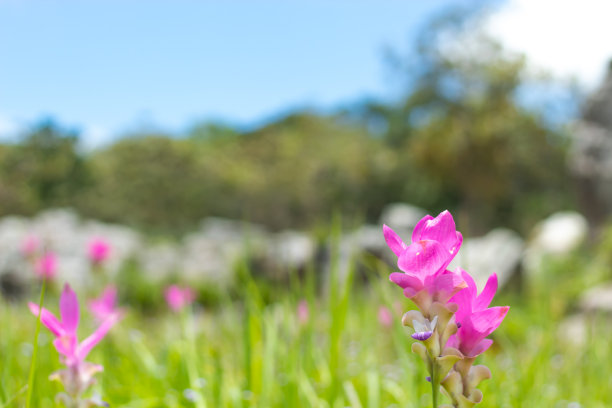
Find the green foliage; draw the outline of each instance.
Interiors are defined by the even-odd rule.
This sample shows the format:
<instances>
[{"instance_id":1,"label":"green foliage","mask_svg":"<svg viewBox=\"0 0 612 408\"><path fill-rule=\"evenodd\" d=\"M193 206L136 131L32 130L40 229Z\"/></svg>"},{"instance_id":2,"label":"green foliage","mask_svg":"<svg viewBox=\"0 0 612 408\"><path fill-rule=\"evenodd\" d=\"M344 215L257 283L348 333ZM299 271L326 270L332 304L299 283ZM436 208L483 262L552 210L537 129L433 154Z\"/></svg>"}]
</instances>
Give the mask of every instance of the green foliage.
<instances>
[{"instance_id":1,"label":"green foliage","mask_svg":"<svg viewBox=\"0 0 612 408\"><path fill-rule=\"evenodd\" d=\"M15 213L20 214L32 214L44 208L71 205L75 205L75 199L87 186L90 181L90 175L85 158L77 150L77 144L78 138L74 132L65 131L51 121L45 121L34 127L32 131L24 135L18 144L0 146L0 210L0 215Z\"/></svg>"},{"instance_id":2,"label":"green foliage","mask_svg":"<svg viewBox=\"0 0 612 408\"><path fill-rule=\"evenodd\" d=\"M120 222L137 226L150 231L170 231L186 228L206 215L205 204L214 198L206 188L207 175L200 170L196 153L189 142L160 135L147 135L123 139L106 149L95 153L90 159L92 168L96 178L94 186L87 193L85 203L82 207L84 213L101 219Z\"/></svg>"},{"instance_id":3,"label":"green foliage","mask_svg":"<svg viewBox=\"0 0 612 408\"><path fill-rule=\"evenodd\" d=\"M401 313L412 306L398 288L387 281L388 267L371 272L371 288L352 287L349 281L332 281L325 296L312 296L304 286L294 284L290 291L277 294L276 302L265 304L261 301L258 284L243 269L244 291L241 301L226 300L216 309L197 309L194 314L181 316L168 312L130 308L132 299L121 294L122 306L128 308L128 315L93 351L88 359L105 367L95 388L111 406L136 407L318 407L346 406L375 408L395 405L410 408L425 408L431 405L431 385L425 381L426 372L418 357L410 352L410 332L400 324ZM522 293L503 293L493 303L511 305L510 313L495 335L495 345L476 361L490 367L493 377L481 385L484 397L481 407L568 406L572 402L588 407L607 407L610 389L609 362L612 356L608 338L612 333L604 318L594 316L586 344L578 346L560 330L560 323L571 311L579 292L573 288L589 281L590 266L588 254L573 254L563 261L572 268L561 268L562 260L545 264L539 279L531 282L529 289ZM29 313L25 301L2 304L0 322L6 335L0 337L3 364L0 368L0 406L23 407L37 319ZM55 406L53 397L62 387L46 377L61 366L49 332L44 327L39 336L32 406L44 408ZM388 328L380 325L376 317L379 305L400 306L394 309L394 324ZM310 298L310 320L303 324L296 318L297 301ZM87 311L81 314L82 337L95 327ZM45 297L45 306L57 313L57 292ZM198 405L188 399L191 390L202 396ZM162 287L150 287L149 291L161 300ZM82 305L86 294L79 293Z\"/></svg>"}]
</instances>

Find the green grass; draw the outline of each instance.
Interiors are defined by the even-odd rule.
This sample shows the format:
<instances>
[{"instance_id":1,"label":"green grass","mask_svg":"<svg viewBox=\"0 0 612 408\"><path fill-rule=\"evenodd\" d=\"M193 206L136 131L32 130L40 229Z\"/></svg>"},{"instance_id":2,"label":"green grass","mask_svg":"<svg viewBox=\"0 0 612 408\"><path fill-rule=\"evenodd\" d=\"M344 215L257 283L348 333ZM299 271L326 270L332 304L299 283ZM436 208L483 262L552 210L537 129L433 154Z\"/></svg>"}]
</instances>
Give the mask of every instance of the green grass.
<instances>
[{"instance_id":1,"label":"green grass","mask_svg":"<svg viewBox=\"0 0 612 408\"><path fill-rule=\"evenodd\" d=\"M376 316L380 305L392 307L399 302L404 311L412 306L399 289L387 281L387 269L377 264L369 274L369 286L354 284L350 274L342 279L335 271L325 289L317 291L312 278L304 282L293 280L286 291L277 290L273 302L263 301L261 284L252 278L244 266L241 271L242 295L236 299L225 298L219 305L209 308L198 307L182 316L162 311L152 313L133 308L88 357L88 361L103 364L105 368L94 388L113 407L242 407L363 407L431 407L431 389L425 378L427 374L419 358L410 352L411 339L408 330L401 326L399 311L392 328L381 327ZM580 290L605 277L606 269L575 257L549 263L540 277L531 281L520 291L507 291L494 300L495 305L509 304L512 310L494 337L495 345L477 361L490 367L494 377L480 385L485 397L480 407L571 407L572 401L589 408L608 407L612 385L612 348L609 343L612 329L603 316L596 317L586 345L577 347L558 329L562 319L575 308ZM37 320L22 303L3 303L0 313L1 325L0 407L24 407ZM44 327L39 334L35 376L32 382L32 407L54 407L54 396L63 389L60 384L47 380L50 373L61 368L49 331ZM308 299L311 319L302 325L295 315L299 299ZM95 328L86 312L82 311L81 340ZM45 306L57 314L57 290L46 295ZM79 293L81 305L85 304L85 294Z\"/></svg>"}]
</instances>

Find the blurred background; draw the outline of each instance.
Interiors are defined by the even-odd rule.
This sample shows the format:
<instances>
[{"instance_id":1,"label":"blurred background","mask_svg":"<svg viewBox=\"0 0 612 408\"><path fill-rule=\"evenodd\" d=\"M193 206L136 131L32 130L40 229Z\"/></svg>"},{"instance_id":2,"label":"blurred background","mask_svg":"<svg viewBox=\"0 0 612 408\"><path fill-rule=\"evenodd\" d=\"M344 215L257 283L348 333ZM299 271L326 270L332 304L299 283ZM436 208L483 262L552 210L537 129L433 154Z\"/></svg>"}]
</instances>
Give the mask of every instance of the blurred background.
<instances>
[{"instance_id":1,"label":"blurred background","mask_svg":"<svg viewBox=\"0 0 612 408\"><path fill-rule=\"evenodd\" d=\"M305 260L312 257L334 214L341 215L344 230L356 230L365 225L411 225L423 214L451 210L466 237L481 236L501 226L528 240L537 223L559 211L573 211L578 236L596 236L610 214L612 194L608 181L612 175L611 78L607 78L611 46L602 41L607 28L605 4L504 1L360 2L230 3L52 2L0 1L0 190L0 214L13 244L37 228L36 215L61 207L64 223L52 228L78 229L79 219L114 224L148 241L179 243L180 250L224 225L233 225L237 233L249 222L273 238L284 230L295 239L295 251ZM383 247L373 228L363 230L364 241ZM167 244L167 258L178 257L176 248ZM182 268L168 260L168 271Z\"/></svg>"},{"instance_id":2,"label":"blurred background","mask_svg":"<svg viewBox=\"0 0 612 408\"><path fill-rule=\"evenodd\" d=\"M589 340L589 315L610 313L612 245L612 47L611 5L593 0L400 1L206 2L30 1L0 0L0 284L7 298L26 297L35 279L23 254L24 243L34 238L57 256L57 278L85 291L97 288L86 249L93 238L104 238L112 248L105 268L109 281L119 282L120 297L141 310L154 310L163 299L156 288L171 283L189 284L198 290L198 302L209 307L244 298L245 273L254 280L257 300L274 303L291 291L293 302L305 296L301 288L312 288L313 296L330 288L325 277L334 267L342 277L356 271L357 282L385 281L394 259L382 240L381 223L386 223L407 239L420 217L449 209L466 240L455 266L462 265L482 283L491 272L498 272L505 298L520 319L503 334L506 348L527 341L521 327L559 328L582 344ZM583 384L555 391L544 401L579 401ZM534 381L540 370L529 373L535 397L547 383ZM591 404L554 406L597 406L599 391L591 390ZM522 406L509 396L494 406Z\"/></svg>"}]
</instances>

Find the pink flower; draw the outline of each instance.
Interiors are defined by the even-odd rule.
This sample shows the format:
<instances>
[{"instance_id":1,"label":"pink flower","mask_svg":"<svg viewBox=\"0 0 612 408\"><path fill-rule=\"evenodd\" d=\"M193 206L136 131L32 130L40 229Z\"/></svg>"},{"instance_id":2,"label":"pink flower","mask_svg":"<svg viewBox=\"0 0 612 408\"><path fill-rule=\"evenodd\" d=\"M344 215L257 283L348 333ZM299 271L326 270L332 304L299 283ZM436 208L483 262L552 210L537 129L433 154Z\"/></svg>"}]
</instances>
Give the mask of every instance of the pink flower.
<instances>
[{"instance_id":1,"label":"pink flower","mask_svg":"<svg viewBox=\"0 0 612 408\"><path fill-rule=\"evenodd\" d=\"M110 246L107 241L101 238L97 238L92 240L89 244L88 251L89 258L93 264L98 265L105 261L108 257L110 253Z\"/></svg>"},{"instance_id":2,"label":"pink flower","mask_svg":"<svg viewBox=\"0 0 612 408\"><path fill-rule=\"evenodd\" d=\"M57 258L54 252L48 251L36 262L35 271L37 275L43 279L52 279L55 277L57 270Z\"/></svg>"},{"instance_id":3,"label":"pink flower","mask_svg":"<svg viewBox=\"0 0 612 408\"><path fill-rule=\"evenodd\" d=\"M390 280L404 289L404 295L409 298L413 298L424 290L431 296L430 300L445 303L459 290L467 286L459 274L445 269L456 255L462 243L462 234L456 231L454 220L448 211L444 211L435 218L429 215L420 220L413 231L411 244L407 246L392 229L385 225L383 227L383 233L386 241L391 250L398 256L398 268L403 272L395 272L390 275Z\"/></svg>"},{"instance_id":4,"label":"pink flower","mask_svg":"<svg viewBox=\"0 0 612 408\"><path fill-rule=\"evenodd\" d=\"M98 321L103 322L107 318L114 315L122 316L123 312L122 310L117 308L117 291L116 287L111 285L104 290L100 297L89 302L89 309L90 311Z\"/></svg>"},{"instance_id":5,"label":"pink flower","mask_svg":"<svg viewBox=\"0 0 612 408\"><path fill-rule=\"evenodd\" d=\"M308 303L306 300L302 300L298 303L297 310L297 314L298 322L303 325L305 325L308 321L310 316Z\"/></svg>"},{"instance_id":6,"label":"pink flower","mask_svg":"<svg viewBox=\"0 0 612 408\"><path fill-rule=\"evenodd\" d=\"M179 311L184 307L192 303L195 299L195 292L191 289L187 287L183 288L176 285L170 285L165 291L165 298L168 305L173 311Z\"/></svg>"},{"instance_id":7,"label":"pink flower","mask_svg":"<svg viewBox=\"0 0 612 408\"><path fill-rule=\"evenodd\" d=\"M391 327L393 318L391 311L387 307L383 306L380 306L378 310L378 320L382 327L388 328Z\"/></svg>"},{"instance_id":8,"label":"pink flower","mask_svg":"<svg viewBox=\"0 0 612 408\"><path fill-rule=\"evenodd\" d=\"M29 258L33 257L36 254L40 247L40 241L38 237L34 235L30 235L24 239L21 245L21 252L24 257Z\"/></svg>"},{"instance_id":9,"label":"pink flower","mask_svg":"<svg viewBox=\"0 0 612 408\"><path fill-rule=\"evenodd\" d=\"M118 321L118 315L113 315L106 318L94 333L79 343L77 337L77 330L79 322L79 306L77 297L74 291L66 283L60 298L60 312L61 320L59 320L50 312L44 308L40 311L39 306L30 302L29 305L30 310L36 317L40 313L41 322L51 331L55 338L53 343L56 349L61 355L62 363L69 367L79 368L84 363L84 359L92 349L106 334L111 327Z\"/></svg>"},{"instance_id":10,"label":"pink flower","mask_svg":"<svg viewBox=\"0 0 612 408\"><path fill-rule=\"evenodd\" d=\"M469 357L474 357L480 355L490 347L493 341L485 338L500 326L509 309L509 306L488 308L497 290L498 285L496 273L490 276L482 292L478 296L476 285L472 277L465 271L461 270L462 276L468 287L460 291L449 300L459 306L455 316L456 322L459 328L456 334L452 335L447 343L447 346L456 348Z\"/></svg>"}]
</instances>

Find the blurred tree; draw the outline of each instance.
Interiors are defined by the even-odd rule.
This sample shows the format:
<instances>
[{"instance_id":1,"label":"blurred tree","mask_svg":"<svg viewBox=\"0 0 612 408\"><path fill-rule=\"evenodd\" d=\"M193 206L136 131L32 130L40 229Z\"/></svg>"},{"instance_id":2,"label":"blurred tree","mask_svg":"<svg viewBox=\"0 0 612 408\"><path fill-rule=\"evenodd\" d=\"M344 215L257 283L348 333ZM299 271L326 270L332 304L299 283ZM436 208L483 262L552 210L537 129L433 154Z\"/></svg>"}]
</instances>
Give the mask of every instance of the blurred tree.
<instances>
[{"instance_id":1,"label":"blurred tree","mask_svg":"<svg viewBox=\"0 0 612 408\"><path fill-rule=\"evenodd\" d=\"M384 139L401 157L394 176L395 188L403 191L402 198L406 201L435 210L451 208L460 210L469 220L474 232L481 232L493 226L503 225L525 230L535 221L553 211L573 206L565 160L567 139L562 132L548 125L538 112L528 110L517 102L517 95L527 81L524 57L506 52L495 41L478 32L477 16L455 11L435 20L420 36L416 58L413 54L406 60L394 55L395 67L409 87L404 97L395 105L371 104L363 120L386 121Z\"/></svg>"},{"instance_id":2,"label":"blurred tree","mask_svg":"<svg viewBox=\"0 0 612 408\"><path fill-rule=\"evenodd\" d=\"M192 140L197 141L226 140L230 138L235 138L241 134L233 127L220 122L205 122L197 124L190 129L187 134L187 137Z\"/></svg>"},{"instance_id":3,"label":"blurred tree","mask_svg":"<svg viewBox=\"0 0 612 408\"><path fill-rule=\"evenodd\" d=\"M74 203L75 197L90 183L90 174L84 159L77 151L78 137L76 132L62 129L52 121L46 120L37 125L29 132L23 135L18 144L3 146L0 150L0 213L5 214L31 214L45 207L70 205Z\"/></svg>"},{"instance_id":4,"label":"blurred tree","mask_svg":"<svg viewBox=\"0 0 612 408\"><path fill-rule=\"evenodd\" d=\"M96 186L89 193L82 209L85 214L106 220L120 222L139 227L147 231L164 232L172 232L187 228L206 214L205 202L214 198L206 196L205 178L198 168L194 150L185 141L172 139L164 135L132 135L101 151L95 152L91 158L92 167L96 175Z\"/></svg>"},{"instance_id":5,"label":"blurred tree","mask_svg":"<svg viewBox=\"0 0 612 408\"><path fill-rule=\"evenodd\" d=\"M267 224L275 228L308 226L322 219L328 219L335 208L349 214L361 214L370 206L379 207L378 198L367 194L370 181L386 166L383 149L362 130L342 123L335 119L303 112L294 114L239 138L216 143L202 150L200 158L207 168L207 172L220 182L218 195L212 212L246 219Z\"/></svg>"}]
</instances>

